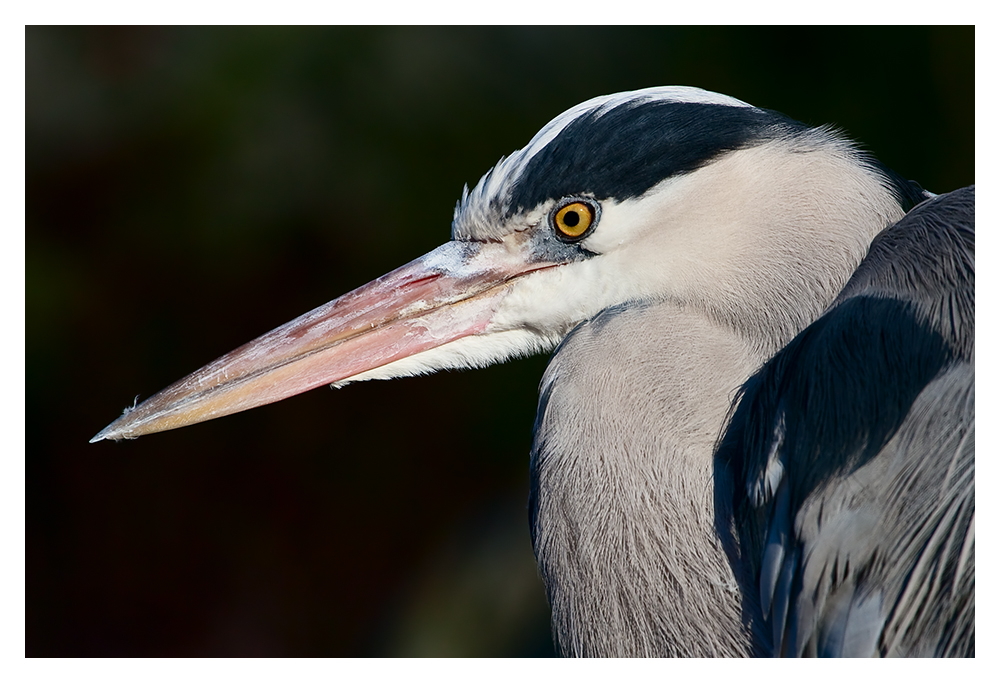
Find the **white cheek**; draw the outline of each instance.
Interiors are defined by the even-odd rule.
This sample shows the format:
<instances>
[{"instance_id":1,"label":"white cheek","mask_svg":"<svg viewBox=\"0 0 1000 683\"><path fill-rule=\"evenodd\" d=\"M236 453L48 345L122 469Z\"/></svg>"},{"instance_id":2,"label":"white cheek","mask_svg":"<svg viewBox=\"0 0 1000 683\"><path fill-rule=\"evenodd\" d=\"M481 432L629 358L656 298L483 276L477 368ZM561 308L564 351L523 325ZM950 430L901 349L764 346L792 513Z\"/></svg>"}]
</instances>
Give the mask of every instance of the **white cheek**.
<instances>
[{"instance_id":1,"label":"white cheek","mask_svg":"<svg viewBox=\"0 0 1000 683\"><path fill-rule=\"evenodd\" d=\"M669 228L669 223L662 218L671 215L679 197L684 197L687 191L696 181L695 174L665 179L646 192L643 196L622 201L606 200L601 204L601 220L594 233L581 244L594 253L605 254L612 252L625 245L649 238L653 230L659 233Z\"/></svg>"},{"instance_id":2,"label":"white cheek","mask_svg":"<svg viewBox=\"0 0 1000 683\"><path fill-rule=\"evenodd\" d=\"M607 307L634 297L641 283L627 275L615 255L594 257L588 260L537 272L514 284L498 306L497 311L487 329L488 333L528 327L540 334L563 336L579 323L592 317Z\"/></svg>"},{"instance_id":3,"label":"white cheek","mask_svg":"<svg viewBox=\"0 0 1000 683\"><path fill-rule=\"evenodd\" d=\"M663 246L672 244L677 240L676 229L662 218L672 213L672 203L678 195L684 196L693 179L684 176L663 181L645 196L620 202L609 200L602 202L600 222L593 234L582 242L582 247L598 255L587 260L537 272L514 283L500 304L487 332L528 327L544 334L566 334L577 324L592 317L609 306L671 292L668 282L672 276L682 275L686 266L674 262L671 249Z\"/></svg>"}]
</instances>

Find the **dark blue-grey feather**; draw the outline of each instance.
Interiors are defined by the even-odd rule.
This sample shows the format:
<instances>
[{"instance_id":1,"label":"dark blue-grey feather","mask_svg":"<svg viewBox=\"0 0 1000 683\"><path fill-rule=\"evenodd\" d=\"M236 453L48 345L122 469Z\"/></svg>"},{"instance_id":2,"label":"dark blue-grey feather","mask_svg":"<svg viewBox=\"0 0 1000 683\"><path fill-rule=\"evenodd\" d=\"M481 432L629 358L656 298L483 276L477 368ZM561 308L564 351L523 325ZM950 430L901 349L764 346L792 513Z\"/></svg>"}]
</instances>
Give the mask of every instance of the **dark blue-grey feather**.
<instances>
[{"instance_id":1,"label":"dark blue-grey feather","mask_svg":"<svg viewBox=\"0 0 1000 683\"><path fill-rule=\"evenodd\" d=\"M746 563L759 584L762 618L771 621L776 654L974 654L974 187L926 201L874 240L868 255L834 304L746 383L718 452L717 466L734 479L732 507L741 546L734 561ZM791 561L796 563L788 613L774 577L780 560L782 581ZM776 497L754 495L774 478L776 456L784 468Z\"/></svg>"},{"instance_id":2,"label":"dark blue-grey feather","mask_svg":"<svg viewBox=\"0 0 1000 683\"><path fill-rule=\"evenodd\" d=\"M640 196L664 179L703 167L724 152L738 149L760 140L805 131L807 127L778 113L752 107L659 100L652 100L591 111L574 120L529 161L514 187L510 205L510 213L531 208L549 199L575 194L589 194L599 199L627 199Z\"/></svg>"},{"instance_id":3,"label":"dark blue-grey feather","mask_svg":"<svg viewBox=\"0 0 1000 683\"><path fill-rule=\"evenodd\" d=\"M775 598L778 582L785 560L785 550L789 545L791 534L791 521L789 505L788 486L783 482L778 488L770 522L768 526L768 538L763 550L760 571L760 587L761 605L765 617L770 616L771 606Z\"/></svg>"},{"instance_id":4,"label":"dark blue-grey feather","mask_svg":"<svg viewBox=\"0 0 1000 683\"><path fill-rule=\"evenodd\" d=\"M608 109L598 108L575 119L529 161L514 184L505 214L506 218L551 199L581 194L590 195L600 200L613 199L620 201L641 196L663 180L702 168L725 153L774 139L794 137L808 133L812 128L777 112L760 108L656 99L622 104ZM873 158L865 157L865 162L879 174L906 211L926 197L918 184L905 180Z\"/></svg>"}]
</instances>

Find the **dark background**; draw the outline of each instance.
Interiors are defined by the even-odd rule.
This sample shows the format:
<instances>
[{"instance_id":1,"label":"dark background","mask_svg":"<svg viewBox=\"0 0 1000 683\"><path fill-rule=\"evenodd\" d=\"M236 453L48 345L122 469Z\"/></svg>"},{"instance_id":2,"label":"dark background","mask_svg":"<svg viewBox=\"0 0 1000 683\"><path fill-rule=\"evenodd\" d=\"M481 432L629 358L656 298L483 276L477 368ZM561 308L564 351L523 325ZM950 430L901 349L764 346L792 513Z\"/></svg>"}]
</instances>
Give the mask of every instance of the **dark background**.
<instances>
[{"instance_id":1,"label":"dark background","mask_svg":"<svg viewBox=\"0 0 1000 683\"><path fill-rule=\"evenodd\" d=\"M452 209L461 191L555 115L592 96L653 85L686 84L716 90L814 124L835 123L904 176L938 193L974 182L974 33L972 28L439 28L223 29L27 28L26 79L26 654L30 656L149 655L551 655L547 607L530 549L526 510L528 450L543 356L483 370L317 390L275 405L134 442L86 443L140 393L143 398L253 337L428 251L448 238Z\"/></svg>"}]
</instances>

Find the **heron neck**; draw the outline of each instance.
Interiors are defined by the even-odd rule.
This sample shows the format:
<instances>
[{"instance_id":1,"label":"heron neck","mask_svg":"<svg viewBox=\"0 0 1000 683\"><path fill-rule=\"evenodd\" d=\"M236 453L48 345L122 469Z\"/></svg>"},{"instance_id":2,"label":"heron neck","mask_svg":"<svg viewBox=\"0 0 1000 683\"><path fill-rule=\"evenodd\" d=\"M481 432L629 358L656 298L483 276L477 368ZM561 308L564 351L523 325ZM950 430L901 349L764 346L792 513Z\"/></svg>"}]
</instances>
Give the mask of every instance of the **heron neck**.
<instances>
[{"instance_id":1,"label":"heron neck","mask_svg":"<svg viewBox=\"0 0 1000 683\"><path fill-rule=\"evenodd\" d=\"M545 375L532 457L532 507L535 550L552 605L554 628L560 648L567 654L607 656L733 656L749 654L752 642L740 622L740 600L734 576L714 534L711 452L734 390L763 359L738 335L696 310L665 304L617 307L578 327L558 349Z\"/></svg>"}]
</instances>

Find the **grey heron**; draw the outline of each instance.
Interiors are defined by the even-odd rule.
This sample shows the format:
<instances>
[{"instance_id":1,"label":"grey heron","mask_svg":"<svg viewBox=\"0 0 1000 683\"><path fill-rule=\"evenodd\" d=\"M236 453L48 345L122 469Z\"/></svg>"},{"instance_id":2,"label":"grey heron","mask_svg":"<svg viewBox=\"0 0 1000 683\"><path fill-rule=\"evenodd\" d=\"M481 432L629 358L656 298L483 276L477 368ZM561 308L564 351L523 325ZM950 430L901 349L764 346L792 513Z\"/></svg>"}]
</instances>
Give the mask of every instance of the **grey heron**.
<instances>
[{"instance_id":1,"label":"grey heron","mask_svg":"<svg viewBox=\"0 0 1000 683\"><path fill-rule=\"evenodd\" d=\"M730 97L688 87L661 87L594 98L561 114L464 192L455 209L451 242L242 346L139 404L92 439L135 438L270 403L316 387L480 366L556 349L542 380L531 458L530 518L535 552L552 608L553 632L561 653L573 655L974 655L974 188L936 197L903 179L828 127L813 128Z\"/></svg>"}]
</instances>

